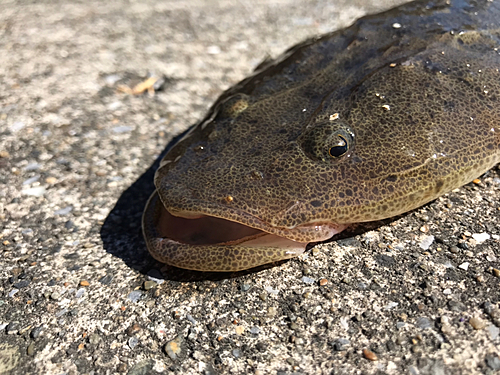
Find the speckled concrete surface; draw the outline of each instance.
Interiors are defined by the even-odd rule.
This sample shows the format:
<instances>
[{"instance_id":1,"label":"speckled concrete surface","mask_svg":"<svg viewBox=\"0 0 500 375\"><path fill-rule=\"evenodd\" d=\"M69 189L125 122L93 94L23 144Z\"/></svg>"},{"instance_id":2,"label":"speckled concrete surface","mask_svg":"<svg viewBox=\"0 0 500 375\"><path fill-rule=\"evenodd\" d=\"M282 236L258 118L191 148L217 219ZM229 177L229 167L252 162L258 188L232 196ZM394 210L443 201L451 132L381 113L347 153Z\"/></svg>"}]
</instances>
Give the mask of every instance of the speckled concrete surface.
<instances>
[{"instance_id":1,"label":"speckled concrete surface","mask_svg":"<svg viewBox=\"0 0 500 375\"><path fill-rule=\"evenodd\" d=\"M500 371L500 270L500 175L498 167L481 178L481 182L463 187L414 212L352 237L316 246L300 258L256 271L230 275L180 271L157 263L147 254L140 230L140 216L151 187L155 161L170 141L199 119L221 91L245 77L265 56L275 56L304 38L348 25L357 17L394 6L405 1L318 1L276 0L251 2L233 1L83 1L70 3L46 0L42 2L1 1L0 12L0 373L25 374L379 374L490 374ZM134 86L150 74L166 77L163 90L153 95L130 96L118 91L119 85Z\"/></svg>"}]
</instances>

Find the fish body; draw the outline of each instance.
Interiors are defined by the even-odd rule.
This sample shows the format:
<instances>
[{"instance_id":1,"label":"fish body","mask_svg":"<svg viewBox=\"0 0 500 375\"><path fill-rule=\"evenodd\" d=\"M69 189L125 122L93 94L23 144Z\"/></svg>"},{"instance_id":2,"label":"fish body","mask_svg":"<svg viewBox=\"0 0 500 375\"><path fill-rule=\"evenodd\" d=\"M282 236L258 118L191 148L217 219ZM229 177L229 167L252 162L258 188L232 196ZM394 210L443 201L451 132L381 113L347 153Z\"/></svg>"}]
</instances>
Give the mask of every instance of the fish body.
<instances>
[{"instance_id":1,"label":"fish body","mask_svg":"<svg viewBox=\"0 0 500 375\"><path fill-rule=\"evenodd\" d=\"M385 219L416 208L478 177L500 161L500 1L412 1L383 13L362 18L349 27L302 43L290 49L277 59L263 64L249 77L222 94L203 119L165 155L155 176L155 190L143 214L143 230L148 248L155 259L178 267L206 271L236 271L295 256L303 252L307 243L326 240L350 224Z\"/></svg>"}]
</instances>

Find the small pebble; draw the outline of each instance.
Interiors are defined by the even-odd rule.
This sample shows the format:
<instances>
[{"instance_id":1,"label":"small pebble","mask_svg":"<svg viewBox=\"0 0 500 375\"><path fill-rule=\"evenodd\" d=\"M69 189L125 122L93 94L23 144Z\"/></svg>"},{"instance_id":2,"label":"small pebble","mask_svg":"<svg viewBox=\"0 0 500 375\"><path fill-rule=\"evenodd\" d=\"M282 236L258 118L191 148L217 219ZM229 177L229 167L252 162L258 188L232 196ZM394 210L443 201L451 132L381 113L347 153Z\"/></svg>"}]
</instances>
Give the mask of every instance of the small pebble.
<instances>
[{"instance_id":1,"label":"small pebble","mask_svg":"<svg viewBox=\"0 0 500 375\"><path fill-rule=\"evenodd\" d=\"M333 349L336 351L345 351L350 344L350 339L340 338L336 340L335 340L333 344Z\"/></svg>"},{"instance_id":2,"label":"small pebble","mask_svg":"<svg viewBox=\"0 0 500 375\"><path fill-rule=\"evenodd\" d=\"M491 236L487 233L483 232L484 233L476 233L472 234L472 236L476 242L477 244L481 244L487 240L490 239Z\"/></svg>"},{"instance_id":3,"label":"small pebble","mask_svg":"<svg viewBox=\"0 0 500 375\"><path fill-rule=\"evenodd\" d=\"M113 279L113 275L108 274L102 277L98 280L101 284L105 285L109 285Z\"/></svg>"},{"instance_id":4,"label":"small pebble","mask_svg":"<svg viewBox=\"0 0 500 375\"><path fill-rule=\"evenodd\" d=\"M476 330L480 330L486 327L486 322L480 318L478 317L474 317L469 320L469 324Z\"/></svg>"},{"instance_id":5,"label":"small pebble","mask_svg":"<svg viewBox=\"0 0 500 375\"><path fill-rule=\"evenodd\" d=\"M195 331L192 329L191 329L187 332L189 332L187 338L188 340L193 341L196 339L197 335L196 331Z\"/></svg>"},{"instance_id":6,"label":"small pebble","mask_svg":"<svg viewBox=\"0 0 500 375\"><path fill-rule=\"evenodd\" d=\"M149 374L154 373L153 368L155 365L155 361L151 359L146 359L136 364L128 370L127 375L145 375ZM92 374L92 372L89 373ZM126 370L126 365L125 368Z\"/></svg>"},{"instance_id":7,"label":"small pebble","mask_svg":"<svg viewBox=\"0 0 500 375\"><path fill-rule=\"evenodd\" d=\"M113 85L121 79L122 78L118 75L114 74L113 75L109 75L104 78L105 82L109 85Z\"/></svg>"},{"instance_id":8,"label":"small pebble","mask_svg":"<svg viewBox=\"0 0 500 375\"><path fill-rule=\"evenodd\" d=\"M82 280L79 285L83 287L86 287L90 285L90 283L86 280Z\"/></svg>"},{"instance_id":9,"label":"small pebble","mask_svg":"<svg viewBox=\"0 0 500 375\"><path fill-rule=\"evenodd\" d=\"M397 302L392 302L394 301L390 302L385 306L385 310L390 310L398 306L400 304Z\"/></svg>"},{"instance_id":10,"label":"small pebble","mask_svg":"<svg viewBox=\"0 0 500 375\"><path fill-rule=\"evenodd\" d=\"M363 354L365 358L371 361L377 361L378 359L377 355L370 350L366 348L364 349L363 350Z\"/></svg>"},{"instance_id":11,"label":"small pebble","mask_svg":"<svg viewBox=\"0 0 500 375\"><path fill-rule=\"evenodd\" d=\"M50 294L50 298L53 300L59 300L60 296L61 297L59 293L57 292L52 292L54 293Z\"/></svg>"},{"instance_id":12,"label":"small pebble","mask_svg":"<svg viewBox=\"0 0 500 375\"><path fill-rule=\"evenodd\" d=\"M324 278L323 278L319 281L319 285L322 286L326 285L328 282L328 280Z\"/></svg>"},{"instance_id":13,"label":"small pebble","mask_svg":"<svg viewBox=\"0 0 500 375\"><path fill-rule=\"evenodd\" d=\"M358 288L361 290L366 290L368 288L368 284L364 283L365 282L361 282L358 284Z\"/></svg>"},{"instance_id":14,"label":"small pebble","mask_svg":"<svg viewBox=\"0 0 500 375\"><path fill-rule=\"evenodd\" d=\"M75 293L76 298L80 298L83 297L84 293L85 295L85 289L83 288L79 288L76 293L76 295Z\"/></svg>"},{"instance_id":15,"label":"small pebble","mask_svg":"<svg viewBox=\"0 0 500 375\"><path fill-rule=\"evenodd\" d=\"M145 281L143 286L146 291L151 289L155 287L157 284L156 282L151 280L146 280L148 281Z\"/></svg>"},{"instance_id":16,"label":"small pebble","mask_svg":"<svg viewBox=\"0 0 500 375\"><path fill-rule=\"evenodd\" d=\"M418 317L416 321L416 325L421 329L426 329L431 328L431 321L426 317Z\"/></svg>"},{"instance_id":17,"label":"small pebble","mask_svg":"<svg viewBox=\"0 0 500 375\"><path fill-rule=\"evenodd\" d=\"M34 231L30 228L26 228L28 229L23 229L21 232L24 236L29 237L33 237L34 233Z\"/></svg>"},{"instance_id":18,"label":"small pebble","mask_svg":"<svg viewBox=\"0 0 500 375\"><path fill-rule=\"evenodd\" d=\"M268 293L277 295L278 293L279 295L279 290L277 289L273 289L273 288L268 286L268 287L263 288L268 292Z\"/></svg>"},{"instance_id":19,"label":"small pebble","mask_svg":"<svg viewBox=\"0 0 500 375\"><path fill-rule=\"evenodd\" d=\"M71 206L67 206L67 207L54 211L54 215L59 215L63 216L69 214L73 209L73 207Z\"/></svg>"},{"instance_id":20,"label":"small pebble","mask_svg":"<svg viewBox=\"0 0 500 375\"><path fill-rule=\"evenodd\" d=\"M425 236L424 236L419 244L420 248L424 250L428 250L434 241L435 237L432 235L427 235Z\"/></svg>"},{"instance_id":21,"label":"small pebble","mask_svg":"<svg viewBox=\"0 0 500 375\"><path fill-rule=\"evenodd\" d=\"M495 277L499 277L500 279L500 269L493 268L492 271L492 272Z\"/></svg>"},{"instance_id":22,"label":"small pebble","mask_svg":"<svg viewBox=\"0 0 500 375\"><path fill-rule=\"evenodd\" d=\"M255 335L259 334L261 331L259 327L255 326L250 329L250 333L254 334Z\"/></svg>"},{"instance_id":23,"label":"small pebble","mask_svg":"<svg viewBox=\"0 0 500 375\"><path fill-rule=\"evenodd\" d=\"M41 326L37 327L36 327L31 331L30 335L33 339L37 339L40 335L43 329L43 327Z\"/></svg>"},{"instance_id":24,"label":"small pebble","mask_svg":"<svg viewBox=\"0 0 500 375\"><path fill-rule=\"evenodd\" d=\"M491 340L494 341L498 338L500 333L500 329L496 326L492 324L491 324L486 328L489 333Z\"/></svg>"},{"instance_id":25,"label":"small pebble","mask_svg":"<svg viewBox=\"0 0 500 375\"><path fill-rule=\"evenodd\" d=\"M134 335L133 337L130 337L128 341L128 346L132 349L133 349L137 346L139 342L138 337L137 339Z\"/></svg>"},{"instance_id":26,"label":"small pebble","mask_svg":"<svg viewBox=\"0 0 500 375\"><path fill-rule=\"evenodd\" d=\"M46 190L46 188L42 186L37 186L39 187L27 188L29 189L24 189L20 192L24 195L26 195L40 197L44 195Z\"/></svg>"},{"instance_id":27,"label":"small pebble","mask_svg":"<svg viewBox=\"0 0 500 375\"><path fill-rule=\"evenodd\" d=\"M301 280L305 283L308 284L314 284L315 280L306 276L303 276Z\"/></svg>"},{"instance_id":28,"label":"small pebble","mask_svg":"<svg viewBox=\"0 0 500 375\"><path fill-rule=\"evenodd\" d=\"M89 343L90 344L93 346L97 346L101 341L101 339L100 335L94 332L88 337Z\"/></svg>"},{"instance_id":29,"label":"small pebble","mask_svg":"<svg viewBox=\"0 0 500 375\"><path fill-rule=\"evenodd\" d=\"M216 45L211 45L206 48L206 52L211 55L215 55L220 53L221 51L220 47Z\"/></svg>"},{"instance_id":30,"label":"small pebble","mask_svg":"<svg viewBox=\"0 0 500 375\"><path fill-rule=\"evenodd\" d=\"M454 300L450 300L449 299L448 304L450 311L459 312L465 311L466 309L466 307L462 302ZM451 295L451 290L450 293Z\"/></svg>"},{"instance_id":31,"label":"small pebble","mask_svg":"<svg viewBox=\"0 0 500 375\"><path fill-rule=\"evenodd\" d=\"M59 311L55 314L56 317L60 317L64 315L69 311L67 310L69 309L65 308Z\"/></svg>"},{"instance_id":32,"label":"small pebble","mask_svg":"<svg viewBox=\"0 0 500 375\"><path fill-rule=\"evenodd\" d=\"M27 353L29 356L33 356L34 354L35 346L34 342L32 342L28 345L27 349Z\"/></svg>"},{"instance_id":33,"label":"small pebble","mask_svg":"<svg viewBox=\"0 0 500 375\"><path fill-rule=\"evenodd\" d=\"M7 334L12 335L18 333L20 324L19 323L19 322L14 321L12 322L11 322L7 325L6 330Z\"/></svg>"},{"instance_id":34,"label":"small pebble","mask_svg":"<svg viewBox=\"0 0 500 375\"><path fill-rule=\"evenodd\" d=\"M272 317L276 316L277 312L277 308L273 306L270 306L267 311L267 315L270 317Z\"/></svg>"},{"instance_id":35,"label":"small pebble","mask_svg":"<svg viewBox=\"0 0 500 375\"><path fill-rule=\"evenodd\" d=\"M485 360L487 366L494 370L500 370L500 359L497 354L493 353L486 355Z\"/></svg>"},{"instance_id":36,"label":"small pebble","mask_svg":"<svg viewBox=\"0 0 500 375\"><path fill-rule=\"evenodd\" d=\"M237 358L241 357L242 353L240 349L235 349L231 351L233 352L232 353L235 358Z\"/></svg>"},{"instance_id":37,"label":"small pebble","mask_svg":"<svg viewBox=\"0 0 500 375\"><path fill-rule=\"evenodd\" d=\"M130 126L127 126L123 125L121 126L116 126L110 129L115 133L118 134L126 133L132 131L134 128Z\"/></svg>"},{"instance_id":38,"label":"small pebble","mask_svg":"<svg viewBox=\"0 0 500 375\"><path fill-rule=\"evenodd\" d=\"M484 304L484 312L493 318L493 315L497 315L495 314L500 311L500 310L497 309L496 305L488 301L487 300Z\"/></svg>"},{"instance_id":39,"label":"small pebble","mask_svg":"<svg viewBox=\"0 0 500 375\"><path fill-rule=\"evenodd\" d=\"M251 285L246 283L245 283L241 285L241 291L246 292L251 288Z\"/></svg>"},{"instance_id":40,"label":"small pebble","mask_svg":"<svg viewBox=\"0 0 500 375\"><path fill-rule=\"evenodd\" d=\"M58 182L57 178L53 177L47 177L45 180L45 182L51 185L52 185Z\"/></svg>"},{"instance_id":41,"label":"small pebble","mask_svg":"<svg viewBox=\"0 0 500 375\"><path fill-rule=\"evenodd\" d=\"M462 269L466 271L467 271L470 264L469 262L465 262L461 264L457 267Z\"/></svg>"},{"instance_id":42,"label":"small pebble","mask_svg":"<svg viewBox=\"0 0 500 375\"><path fill-rule=\"evenodd\" d=\"M139 301L142 296L143 292L139 290L137 290L129 293L127 297L130 301L135 302Z\"/></svg>"},{"instance_id":43,"label":"small pebble","mask_svg":"<svg viewBox=\"0 0 500 375\"><path fill-rule=\"evenodd\" d=\"M14 123L9 126L10 131L12 132L16 132L24 128L27 125L22 121L15 121Z\"/></svg>"},{"instance_id":44,"label":"small pebble","mask_svg":"<svg viewBox=\"0 0 500 375\"><path fill-rule=\"evenodd\" d=\"M443 334L452 335L454 332L453 327L448 323L443 323L441 326L441 331Z\"/></svg>"},{"instance_id":45,"label":"small pebble","mask_svg":"<svg viewBox=\"0 0 500 375\"><path fill-rule=\"evenodd\" d=\"M178 336L173 340L165 344L164 349L167 355L173 360L177 359L181 352L181 346L182 340L180 336Z\"/></svg>"}]
</instances>

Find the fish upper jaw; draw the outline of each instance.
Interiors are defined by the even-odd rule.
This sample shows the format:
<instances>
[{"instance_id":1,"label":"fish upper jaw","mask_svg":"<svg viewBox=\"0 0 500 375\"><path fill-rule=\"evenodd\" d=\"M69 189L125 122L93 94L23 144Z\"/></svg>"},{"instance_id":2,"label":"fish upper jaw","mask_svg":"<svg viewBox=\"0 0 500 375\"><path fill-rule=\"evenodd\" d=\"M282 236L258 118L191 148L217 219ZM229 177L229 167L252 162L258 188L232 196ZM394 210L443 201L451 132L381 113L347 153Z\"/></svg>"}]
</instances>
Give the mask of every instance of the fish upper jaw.
<instances>
[{"instance_id":1,"label":"fish upper jaw","mask_svg":"<svg viewBox=\"0 0 500 375\"><path fill-rule=\"evenodd\" d=\"M160 194L163 207L162 213L163 221L162 228L169 228L164 237L171 237L182 228L190 228L191 234L185 233L186 237L192 236L206 238L212 244L230 242L261 233L272 234L292 241L304 243L325 241L345 229L347 225L328 222L312 222L299 225L291 228L275 225L235 207L231 207L230 203L225 205L215 203L191 201L184 197L178 204L167 198L165 203ZM195 231L198 235L192 235Z\"/></svg>"}]
</instances>

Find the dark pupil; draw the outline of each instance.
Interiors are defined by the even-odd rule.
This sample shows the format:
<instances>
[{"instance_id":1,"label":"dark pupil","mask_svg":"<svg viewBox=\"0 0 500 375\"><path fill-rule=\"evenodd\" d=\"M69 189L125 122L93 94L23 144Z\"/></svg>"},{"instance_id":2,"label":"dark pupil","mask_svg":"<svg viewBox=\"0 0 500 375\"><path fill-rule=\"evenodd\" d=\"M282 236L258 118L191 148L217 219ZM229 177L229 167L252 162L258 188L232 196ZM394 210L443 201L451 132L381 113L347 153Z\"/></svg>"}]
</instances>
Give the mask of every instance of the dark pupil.
<instances>
[{"instance_id":1,"label":"dark pupil","mask_svg":"<svg viewBox=\"0 0 500 375\"><path fill-rule=\"evenodd\" d=\"M340 138L338 144L339 145L334 146L329 149L329 152L330 156L335 157L340 157L345 154L348 150L348 146L347 142L344 137L343 138L340 134L338 137Z\"/></svg>"}]
</instances>

